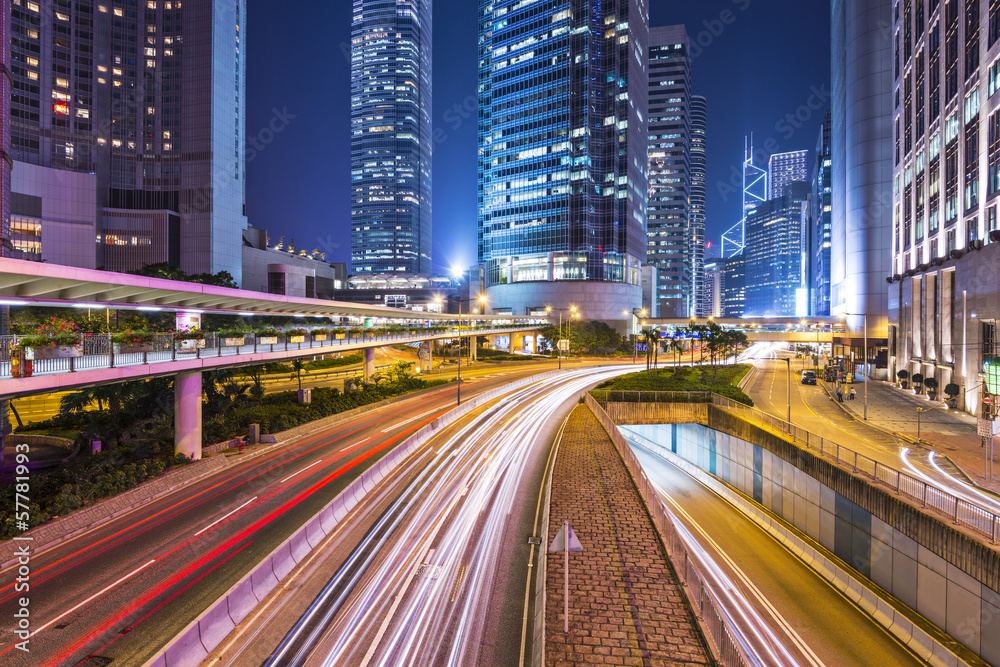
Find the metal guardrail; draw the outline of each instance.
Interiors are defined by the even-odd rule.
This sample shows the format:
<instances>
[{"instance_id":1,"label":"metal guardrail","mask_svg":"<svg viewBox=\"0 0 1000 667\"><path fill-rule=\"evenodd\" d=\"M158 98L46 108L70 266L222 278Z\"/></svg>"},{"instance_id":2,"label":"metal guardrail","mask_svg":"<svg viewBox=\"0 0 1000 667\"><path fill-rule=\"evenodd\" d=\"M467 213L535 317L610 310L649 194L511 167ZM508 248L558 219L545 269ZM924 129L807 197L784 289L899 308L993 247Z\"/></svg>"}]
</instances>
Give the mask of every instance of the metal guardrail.
<instances>
[{"instance_id":1,"label":"metal guardrail","mask_svg":"<svg viewBox=\"0 0 1000 667\"><path fill-rule=\"evenodd\" d=\"M609 434L622 457L649 509L655 525L663 541L669 557L682 581L690 590L689 603L713 644L722 665L729 667L749 667L750 663L744 655L728 626L717 602L705 585L697 566L688 553L667 509L626 441L612 420L589 392L585 396L585 400ZM643 394L653 394L658 392L643 392ZM666 392L671 394L684 392Z\"/></svg>"},{"instance_id":2,"label":"metal guardrail","mask_svg":"<svg viewBox=\"0 0 1000 667\"><path fill-rule=\"evenodd\" d=\"M953 520L955 524L964 526L996 542L1000 525L1000 515L940 488L813 433L758 409L747 406L717 394L711 394L711 401L700 400L706 392L691 392L692 399L680 402L708 402L774 430L788 435L794 442L803 446L806 450L817 452L820 456L851 468L854 472L888 488L898 495L904 495L920 503L924 508L931 507L941 512ZM650 392L641 392L644 402L670 402L669 398L681 392ZM593 392L597 394L639 394L640 392ZM633 403L640 402L638 397L628 397L635 400L625 400L620 402Z\"/></svg>"},{"instance_id":3,"label":"metal guardrail","mask_svg":"<svg viewBox=\"0 0 1000 667\"><path fill-rule=\"evenodd\" d=\"M287 351L314 351L319 354L334 352L340 347L359 343L410 340L424 335L417 329L415 334L403 333L370 334L363 337L343 338L329 337L325 340L316 340L307 334L299 342L291 342L296 336L258 337L252 333L245 336L243 345L226 345L232 339L224 338L213 332L204 332L202 339L195 341L175 341L172 334L155 334L147 345L129 348L113 343L110 334L83 334L73 356L50 358L20 358L16 349L22 336L0 336L0 379L27 376L25 361L31 361L31 375L65 373L161 363L189 359L214 358L264 352ZM495 335L524 330L519 327L498 329L476 330L476 335ZM459 336L458 330L447 332L433 332L434 338ZM461 335L471 335L464 329ZM14 369L16 356L18 368Z\"/></svg>"}]
</instances>

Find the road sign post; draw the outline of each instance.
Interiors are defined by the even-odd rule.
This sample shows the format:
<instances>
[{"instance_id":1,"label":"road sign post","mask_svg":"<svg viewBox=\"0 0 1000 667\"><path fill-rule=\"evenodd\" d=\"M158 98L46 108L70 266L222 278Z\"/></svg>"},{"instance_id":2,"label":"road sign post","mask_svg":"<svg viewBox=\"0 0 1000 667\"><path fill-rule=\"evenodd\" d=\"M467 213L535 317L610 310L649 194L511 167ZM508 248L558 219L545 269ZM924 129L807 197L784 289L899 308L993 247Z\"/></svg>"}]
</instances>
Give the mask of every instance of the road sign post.
<instances>
[{"instance_id":1,"label":"road sign post","mask_svg":"<svg viewBox=\"0 0 1000 667\"><path fill-rule=\"evenodd\" d=\"M569 628L569 613L568 609L569 591L569 551L579 552L583 551L582 545L566 519L563 524L558 532L548 550L551 553L565 552L565 579L564 610L565 617L564 628L564 633L568 634Z\"/></svg>"}]
</instances>

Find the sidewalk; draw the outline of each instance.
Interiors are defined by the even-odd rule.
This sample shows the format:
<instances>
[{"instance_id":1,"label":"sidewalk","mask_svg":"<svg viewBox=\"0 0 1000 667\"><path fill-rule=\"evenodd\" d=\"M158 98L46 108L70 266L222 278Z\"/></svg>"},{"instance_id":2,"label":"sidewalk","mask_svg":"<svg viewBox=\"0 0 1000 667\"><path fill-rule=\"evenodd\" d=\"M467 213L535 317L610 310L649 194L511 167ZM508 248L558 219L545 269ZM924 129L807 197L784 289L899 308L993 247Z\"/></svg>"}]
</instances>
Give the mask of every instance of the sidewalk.
<instances>
[{"instance_id":1,"label":"sidewalk","mask_svg":"<svg viewBox=\"0 0 1000 667\"><path fill-rule=\"evenodd\" d=\"M557 666L587 663L617 665L708 665L712 663L674 574L639 495L620 456L596 417L582 404L571 413L554 466L551 492L549 534L541 548L547 549L564 521L568 519L585 551L570 554L570 632L564 635L564 554L549 554L546 576L546 665Z\"/></svg>"},{"instance_id":2,"label":"sidewalk","mask_svg":"<svg viewBox=\"0 0 1000 667\"><path fill-rule=\"evenodd\" d=\"M868 423L879 428L917 440L917 409L930 410L920 414L920 442L931 445L938 453L946 455L980 486L1000 492L1000 480L988 481L984 475L984 451L981 438L977 434L977 419L965 413L947 409L943 402L929 400L912 392L884 382L874 381L868 383ZM857 395L855 400L845 399L841 406L859 421L864 421L864 383L858 382L844 387L855 387ZM828 390L836 402L835 386L829 383ZM1000 474L1000 464L995 466L995 471Z\"/></svg>"}]
</instances>

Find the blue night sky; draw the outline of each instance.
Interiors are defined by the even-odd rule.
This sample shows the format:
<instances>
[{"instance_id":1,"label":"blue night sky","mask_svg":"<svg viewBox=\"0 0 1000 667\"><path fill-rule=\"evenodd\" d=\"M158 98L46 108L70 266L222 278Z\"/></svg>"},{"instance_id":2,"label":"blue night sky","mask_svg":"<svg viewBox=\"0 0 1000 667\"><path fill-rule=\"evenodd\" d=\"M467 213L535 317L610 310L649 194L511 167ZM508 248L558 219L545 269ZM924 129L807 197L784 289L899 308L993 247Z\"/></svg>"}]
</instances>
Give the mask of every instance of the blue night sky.
<instances>
[{"instance_id":1,"label":"blue night sky","mask_svg":"<svg viewBox=\"0 0 1000 667\"><path fill-rule=\"evenodd\" d=\"M323 250L330 261L349 261L350 240L350 81L349 52L351 4L348 0L301 0L292 13L285 2L252 2L248 12L248 141L257 136L257 149L248 151L247 213L252 226L268 229L272 238L294 239L298 248ZM652 0L651 26L685 23L693 43L693 91L708 100L708 237L716 247L721 233L739 219L739 169L743 156L743 136L753 130L761 167L767 153L814 148L825 108L830 107L829 3L812 0ZM436 0L434 23L434 127L443 129L446 139L435 146L433 181L434 267L443 272L453 266L466 267L476 261L476 125L474 119L476 84L477 0Z\"/></svg>"}]
</instances>

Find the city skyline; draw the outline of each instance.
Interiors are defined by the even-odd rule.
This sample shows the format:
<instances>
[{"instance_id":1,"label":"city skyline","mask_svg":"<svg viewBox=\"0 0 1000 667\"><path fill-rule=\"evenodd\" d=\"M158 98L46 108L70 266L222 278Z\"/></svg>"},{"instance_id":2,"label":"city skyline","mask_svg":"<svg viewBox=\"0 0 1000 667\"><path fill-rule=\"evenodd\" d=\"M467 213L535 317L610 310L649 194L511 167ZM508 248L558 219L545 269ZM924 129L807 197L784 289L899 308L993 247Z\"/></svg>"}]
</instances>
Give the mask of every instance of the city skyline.
<instances>
[{"instance_id":1,"label":"city skyline","mask_svg":"<svg viewBox=\"0 0 1000 667\"><path fill-rule=\"evenodd\" d=\"M331 37L322 44L299 38L301 24L281 30L294 19L275 6L251 7L248 19L253 46L248 55L248 213L250 224L296 240L297 246L324 251L330 261L349 261L350 165L349 87L350 83L350 8L319 3L316 25L332 26ZM823 35L828 31L829 9L789 0L767 7L744 0L716 0L693 6L652 4L650 26L684 23L692 35L697 81L693 92L707 98L710 142L706 183L706 240L717 246L721 233L739 219L739 183L733 193L732 169L739 170L743 135L756 132L755 144L764 164L771 153L812 147L829 103L829 49L793 26L810 25ZM435 156L433 270L464 269L476 261L475 219L476 213L476 8L472 2L437 0L434 60L448 65L435 68L433 134ZM318 58L326 63L330 75L318 89L305 72L291 66L293 62ZM765 27L769 30L788 26L781 46L758 42L753 35ZM741 55L752 51L781 69L781 73L756 66ZM276 133L268 127L277 111L290 121ZM804 57L788 62L787 49L796 48ZM318 125L327 129L319 135L309 129ZM276 30L255 30L257 25L275 26Z\"/></svg>"}]
</instances>

